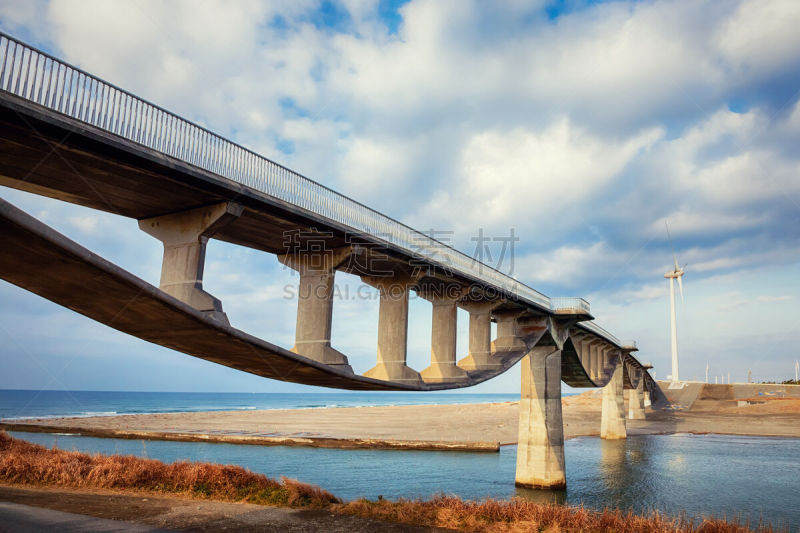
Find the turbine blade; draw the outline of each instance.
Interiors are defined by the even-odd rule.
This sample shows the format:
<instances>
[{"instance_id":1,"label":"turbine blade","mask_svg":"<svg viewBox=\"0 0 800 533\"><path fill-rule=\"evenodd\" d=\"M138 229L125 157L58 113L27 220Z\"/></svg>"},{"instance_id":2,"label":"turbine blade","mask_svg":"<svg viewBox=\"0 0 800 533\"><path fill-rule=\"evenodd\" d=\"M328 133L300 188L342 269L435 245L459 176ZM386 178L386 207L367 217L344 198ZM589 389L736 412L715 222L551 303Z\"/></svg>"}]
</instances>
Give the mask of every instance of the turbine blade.
<instances>
[{"instance_id":1,"label":"turbine blade","mask_svg":"<svg viewBox=\"0 0 800 533\"><path fill-rule=\"evenodd\" d=\"M665 225L669 241L673 256L675 269L676 272L679 268L676 255L673 244L671 239L671 235L669 229L667 220L665 218Z\"/></svg>"},{"instance_id":2,"label":"turbine blade","mask_svg":"<svg viewBox=\"0 0 800 533\"><path fill-rule=\"evenodd\" d=\"M678 276L678 281L679 289L681 297L681 301L683 304L684 300L684 297L682 280L682 276Z\"/></svg>"}]
</instances>

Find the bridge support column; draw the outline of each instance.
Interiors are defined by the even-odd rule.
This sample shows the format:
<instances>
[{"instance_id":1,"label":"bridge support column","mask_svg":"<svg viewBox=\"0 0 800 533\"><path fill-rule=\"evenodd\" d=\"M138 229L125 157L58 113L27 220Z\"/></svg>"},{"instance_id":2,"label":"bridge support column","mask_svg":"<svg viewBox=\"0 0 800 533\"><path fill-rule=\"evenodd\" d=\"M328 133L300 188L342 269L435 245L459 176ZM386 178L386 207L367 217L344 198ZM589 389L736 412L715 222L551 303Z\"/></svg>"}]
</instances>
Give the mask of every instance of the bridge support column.
<instances>
[{"instance_id":1,"label":"bridge support column","mask_svg":"<svg viewBox=\"0 0 800 533\"><path fill-rule=\"evenodd\" d=\"M652 405L650 391L644 389L643 394L643 405L645 409L651 407Z\"/></svg>"},{"instance_id":2,"label":"bridge support column","mask_svg":"<svg viewBox=\"0 0 800 533\"><path fill-rule=\"evenodd\" d=\"M222 309L221 301L202 289L205 254L208 239L221 228L240 216L243 210L241 206L228 202L139 220L140 229L163 242L164 250L160 286L162 290L198 310L226 324L228 320Z\"/></svg>"},{"instance_id":3,"label":"bridge support column","mask_svg":"<svg viewBox=\"0 0 800 533\"><path fill-rule=\"evenodd\" d=\"M438 382L467 380L468 376L465 370L456 365L457 306L457 298L450 295L427 295L421 294L433 304L432 323L431 365L420 373L425 382Z\"/></svg>"},{"instance_id":4,"label":"bridge support column","mask_svg":"<svg viewBox=\"0 0 800 533\"><path fill-rule=\"evenodd\" d=\"M596 380L602 376L603 376L603 368L602 355L600 351L600 342L596 340L589 341L590 365L590 376L592 380Z\"/></svg>"},{"instance_id":5,"label":"bridge support column","mask_svg":"<svg viewBox=\"0 0 800 533\"><path fill-rule=\"evenodd\" d=\"M417 383L421 382L420 374L407 366L407 341L409 290L414 283L411 279L391 278L377 278L361 277L362 281L380 291L378 334L377 365L366 372L365 376L381 380L410 383Z\"/></svg>"},{"instance_id":6,"label":"bridge support column","mask_svg":"<svg viewBox=\"0 0 800 533\"><path fill-rule=\"evenodd\" d=\"M349 257L350 247L338 248L340 249L319 251L315 250L303 251L279 256L279 261L300 273L298 292L298 307L296 325L296 341L291 351L327 365L340 365L343 369L353 371L348 363L347 357L331 346L331 333L335 269Z\"/></svg>"},{"instance_id":7,"label":"bridge support column","mask_svg":"<svg viewBox=\"0 0 800 533\"><path fill-rule=\"evenodd\" d=\"M534 347L521 361L521 393L516 475L516 485L524 487L559 489L566 488L564 446L561 395L561 350L554 346Z\"/></svg>"},{"instance_id":8,"label":"bridge support column","mask_svg":"<svg viewBox=\"0 0 800 533\"><path fill-rule=\"evenodd\" d=\"M623 373L624 371L621 358L618 358L610 380L607 385L603 388L602 399L601 434L601 438L606 439L625 439L627 435L625 423L624 402L623 392L624 388Z\"/></svg>"},{"instance_id":9,"label":"bridge support column","mask_svg":"<svg viewBox=\"0 0 800 533\"><path fill-rule=\"evenodd\" d=\"M645 419L644 392L644 378L643 376L639 378L639 382L636 388L628 390L628 403L629 407L628 412L628 419L634 420Z\"/></svg>"},{"instance_id":10,"label":"bridge support column","mask_svg":"<svg viewBox=\"0 0 800 533\"><path fill-rule=\"evenodd\" d=\"M598 348L598 353L600 369L600 376L605 376L613 369L612 365L615 364L615 359L612 357L612 353L613 349L607 346Z\"/></svg>"},{"instance_id":11,"label":"bridge support column","mask_svg":"<svg viewBox=\"0 0 800 533\"><path fill-rule=\"evenodd\" d=\"M491 349L493 353L500 356L505 355L505 352L515 352L528 350L524 342L519 336L517 324L517 320L523 313L520 311L497 311L493 313L497 324L497 338L491 344Z\"/></svg>"},{"instance_id":12,"label":"bridge support column","mask_svg":"<svg viewBox=\"0 0 800 533\"><path fill-rule=\"evenodd\" d=\"M469 328L469 354L458 362L458 366L468 371L497 369L502 363L492 355L491 344L491 311L498 304L495 302L465 302L460 305L470 313Z\"/></svg>"}]
</instances>

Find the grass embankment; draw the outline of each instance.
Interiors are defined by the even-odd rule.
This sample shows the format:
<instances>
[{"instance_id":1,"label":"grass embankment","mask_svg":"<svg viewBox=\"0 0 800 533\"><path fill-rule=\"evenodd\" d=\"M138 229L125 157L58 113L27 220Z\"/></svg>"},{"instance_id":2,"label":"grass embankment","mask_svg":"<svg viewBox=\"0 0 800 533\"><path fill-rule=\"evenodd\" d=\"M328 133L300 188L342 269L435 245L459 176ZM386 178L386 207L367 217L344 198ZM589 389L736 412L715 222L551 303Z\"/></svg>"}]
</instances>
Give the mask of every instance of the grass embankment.
<instances>
[{"instance_id":1,"label":"grass embankment","mask_svg":"<svg viewBox=\"0 0 800 533\"><path fill-rule=\"evenodd\" d=\"M345 503L320 488L284 478L278 481L236 466L189 462L164 463L160 461L129 456L90 454L47 448L14 438L0 431L0 483L85 489L131 490L159 494L172 494L197 498L306 508L327 509L334 512L412 525L433 526L471 532L509 532L540 531L550 533L606 532L633 533L655 532L698 533L742 533L752 531L768 533L773 530L769 527L750 528L745 524L714 519L697 522L682 518L670 518L655 514L640 516L619 511L593 511L584 508L532 503L523 500L470 502L458 498L441 496L425 501L361 500Z\"/></svg>"}]
</instances>

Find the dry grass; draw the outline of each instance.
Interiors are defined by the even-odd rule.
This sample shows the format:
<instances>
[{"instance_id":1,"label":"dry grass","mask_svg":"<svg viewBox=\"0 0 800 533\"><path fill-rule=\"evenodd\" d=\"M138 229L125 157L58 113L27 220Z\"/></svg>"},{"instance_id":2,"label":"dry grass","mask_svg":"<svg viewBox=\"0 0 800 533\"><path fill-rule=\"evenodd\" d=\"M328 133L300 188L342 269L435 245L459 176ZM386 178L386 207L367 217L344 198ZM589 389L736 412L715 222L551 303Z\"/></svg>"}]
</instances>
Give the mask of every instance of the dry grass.
<instances>
[{"instance_id":1,"label":"dry grass","mask_svg":"<svg viewBox=\"0 0 800 533\"><path fill-rule=\"evenodd\" d=\"M155 460L131 456L90 454L48 448L11 437L0 431L0 482L30 485L81 488L128 489L158 493L178 494L210 499L230 501L244 501L261 504L287 505L294 507L323 508L339 502L333 495L316 487L284 478L280 482L237 466L182 461L168 464Z\"/></svg>"},{"instance_id":2,"label":"dry grass","mask_svg":"<svg viewBox=\"0 0 800 533\"><path fill-rule=\"evenodd\" d=\"M596 532L637 533L742 533L754 531L766 533L774 531L769 527L750 528L747 524L716 519L709 519L697 522L684 518L670 518L656 513L646 516L615 510L594 511L583 508L552 504L540 504L518 499L507 501L488 500L481 502L464 501L459 498L441 496L425 501L375 501L361 500L337 506L336 512L413 525L433 526L468 532L504 533L531 532L562 533Z\"/></svg>"},{"instance_id":3,"label":"dry grass","mask_svg":"<svg viewBox=\"0 0 800 533\"><path fill-rule=\"evenodd\" d=\"M695 522L684 518L665 517L656 513L646 516L613 510L595 511L579 507L539 504L523 500L470 502L454 497L439 496L425 501L359 500L345 504L323 489L284 478L280 482L239 467L190 462L165 463L131 456L89 454L50 449L11 437L0 431L0 479L1 483L81 488L123 489L189 496L198 498L311 508L326 508L334 512L412 525L432 526L470 532L504 533L519 532L570 533L598 532L611 533L743 533L752 531L770 533L774 529L760 526L753 528L739 522L713 519Z\"/></svg>"}]
</instances>

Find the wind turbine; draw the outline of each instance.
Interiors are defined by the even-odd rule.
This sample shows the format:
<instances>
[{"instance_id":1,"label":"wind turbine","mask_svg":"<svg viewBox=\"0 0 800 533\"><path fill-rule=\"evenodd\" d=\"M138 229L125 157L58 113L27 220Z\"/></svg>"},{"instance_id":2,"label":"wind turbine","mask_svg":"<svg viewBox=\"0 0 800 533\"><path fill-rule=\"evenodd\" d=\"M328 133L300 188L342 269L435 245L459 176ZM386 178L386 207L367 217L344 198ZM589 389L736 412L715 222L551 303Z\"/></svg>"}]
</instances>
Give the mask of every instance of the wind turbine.
<instances>
[{"instance_id":1,"label":"wind turbine","mask_svg":"<svg viewBox=\"0 0 800 533\"><path fill-rule=\"evenodd\" d=\"M682 277L684 273L684 269L679 267L677 259L672 242L667 222L665 219L665 224L674 260L674 270L666 273L664 277L670 280L670 299L671 321L671 340L672 362L672 382L679 382L679 373L678 356L675 294L674 283L677 278L682 303L683 301L683 292Z\"/></svg>"}]
</instances>

